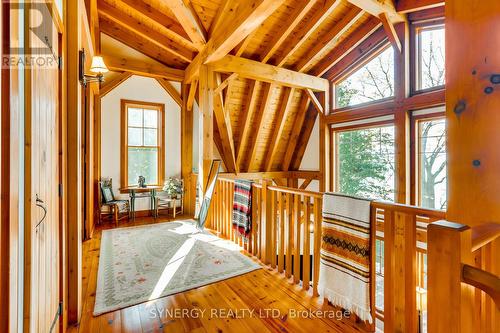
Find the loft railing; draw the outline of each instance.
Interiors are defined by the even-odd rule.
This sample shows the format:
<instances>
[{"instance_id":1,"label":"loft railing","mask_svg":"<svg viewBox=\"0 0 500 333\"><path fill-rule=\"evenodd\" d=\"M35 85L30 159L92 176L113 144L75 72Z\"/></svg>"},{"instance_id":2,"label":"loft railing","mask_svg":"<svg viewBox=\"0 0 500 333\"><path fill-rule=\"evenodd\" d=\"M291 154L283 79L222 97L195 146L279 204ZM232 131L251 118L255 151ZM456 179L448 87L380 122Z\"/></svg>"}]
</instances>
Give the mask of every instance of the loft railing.
<instances>
[{"instance_id":1,"label":"loft railing","mask_svg":"<svg viewBox=\"0 0 500 333\"><path fill-rule=\"evenodd\" d=\"M427 301L428 295L432 296L432 287L445 289L442 281L432 281L432 272L442 273L448 267L440 262L437 270L431 266L432 262L428 252L429 238L435 244L430 234L433 229L428 227L445 219L445 212L406 205L375 201L372 204L372 222L377 226L373 229L372 260L372 282L371 286L372 312L383 325L385 332L423 332L428 325L430 333L436 331L431 328L434 311L431 304L436 304L434 300ZM272 181L266 180L253 184L252 213L252 229L247 242L236 236L232 228L232 214L234 187L234 179L221 178L218 180L209 215L208 226L222 237L230 239L239 244L249 253L287 277L292 284L301 285L304 290L309 290L312 296L317 296L321 235L317 230L321 230L322 193L272 185ZM496 272L491 268L500 269L498 261L499 248L492 239L491 226L474 233L470 251L476 251L476 261L485 271ZM476 294L474 302L480 303L485 310L475 310L473 317L483 322L489 318L495 319L494 310L484 294ZM478 281L476 285L484 284L489 279L482 275L476 279L477 271L466 268L467 274ZM375 325L366 326L351 322L366 331L375 331ZM428 302L430 313L427 324L425 317ZM485 328L498 327L493 324L482 324ZM443 313L443 307L437 313ZM476 332L491 332L486 330Z\"/></svg>"},{"instance_id":2,"label":"loft railing","mask_svg":"<svg viewBox=\"0 0 500 333\"><path fill-rule=\"evenodd\" d=\"M472 227L464 225L442 221L429 225L429 279L429 332L457 332L461 333L482 332L499 332L500 325L500 224L489 223Z\"/></svg>"}]
</instances>

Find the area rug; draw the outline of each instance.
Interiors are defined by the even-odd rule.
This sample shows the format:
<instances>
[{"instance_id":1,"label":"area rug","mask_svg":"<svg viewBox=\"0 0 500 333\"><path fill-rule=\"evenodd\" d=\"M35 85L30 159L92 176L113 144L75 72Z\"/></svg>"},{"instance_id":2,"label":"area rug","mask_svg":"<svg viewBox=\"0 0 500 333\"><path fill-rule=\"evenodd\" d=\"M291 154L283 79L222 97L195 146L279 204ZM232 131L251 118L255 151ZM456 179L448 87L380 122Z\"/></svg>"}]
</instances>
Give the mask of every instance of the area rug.
<instances>
[{"instance_id":1,"label":"area rug","mask_svg":"<svg viewBox=\"0 0 500 333\"><path fill-rule=\"evenodd\" d=\"M158 224L108 230L103 231L101 242L94 315L97 315L212 283L243 274L260 268L260 266L249 258L240 253L241 248L229 241L220 239L206 231L198 232L193 221L177 221Z\"/></svg>"}]
</instances>

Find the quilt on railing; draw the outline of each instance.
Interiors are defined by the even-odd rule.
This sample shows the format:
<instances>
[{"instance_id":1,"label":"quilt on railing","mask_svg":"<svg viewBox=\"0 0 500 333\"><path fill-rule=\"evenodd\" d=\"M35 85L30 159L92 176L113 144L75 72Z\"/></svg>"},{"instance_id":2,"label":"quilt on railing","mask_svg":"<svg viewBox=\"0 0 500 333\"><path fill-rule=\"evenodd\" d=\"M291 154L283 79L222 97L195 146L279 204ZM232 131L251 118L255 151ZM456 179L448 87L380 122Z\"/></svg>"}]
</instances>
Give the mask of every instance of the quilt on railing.
<instances>
[{"instance_id":1,"label":"quilt on railing","mask_svg":"<svg viewBox=\"0 0 500 333\"><path fill-rule=\"evenodd\" d=\"M372 316L370 309L370 201L365 199L357 198L334 193L325 193L323 200L323 208L322 237L320 257L320 269L318 289L319 293L333 304L355 313L360 319L372 323Z\"/></svg>"},{"instance_id":2,"label":"quilt on railing","mask_svg":"<svg viewBox=\"0 0 500 333\"><path fill-rule=\"evenodd\" d=\"M251 221L252 209L251 205L252 199L252 182L244 180L236 180L234 187L233 206L232 221L233 227L239 236L243 236L246 240L251 228Z\"/></svg>"}]
</instances>

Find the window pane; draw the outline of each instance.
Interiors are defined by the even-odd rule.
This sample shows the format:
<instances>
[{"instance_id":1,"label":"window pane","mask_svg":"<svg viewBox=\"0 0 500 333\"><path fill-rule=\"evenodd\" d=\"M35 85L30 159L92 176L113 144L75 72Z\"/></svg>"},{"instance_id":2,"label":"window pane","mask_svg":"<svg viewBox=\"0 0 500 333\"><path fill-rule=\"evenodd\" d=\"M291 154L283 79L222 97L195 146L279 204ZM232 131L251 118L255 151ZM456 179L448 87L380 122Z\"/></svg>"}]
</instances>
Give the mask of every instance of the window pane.
<instances>
[{"instance_id":1,"label":"window pane","mask_svg":"<svg viewBox=\"0 0 500 333\"><path fill-rule=\"evenodd\" d=\"M444 85L445 71L445 33L444 28L433 28L423 30L418 33L419 51L418 58L419 78L417 84L418 89L425 89L434 87Z\"/></svg>"},{"instance_id":2,"label":"window pane","mask_svg":"<svg viewBox=\"0 0 500 333\"><path fill-rule=\"evenodd\" d=\"M128 126L138 127L142 127L143 125L143 111L142 109L134 108L128 108Z\"/></svg>"},{"instance_id":3,"label":"window pane","mask_svg":"<svg viewBox=\"0 0 500 333\"><path fill-rule=\"evenodd\" d=\"M158 111L156 110L151 110L145 109L144 112L144 127L146 127L157 128L158 126L158 115L157 117Z\"/></svg>"},{"instance_id":4,"label":"window pane","mask_svg":"<svg viewBox=\"0 0 500 333\"><path fill-rule=\"evenodd\" d=\"M130 128L129 126L128 131L128 145L133 146L142 146L143 144L143 129L141 128Z\"/></svg>"},{"instance_id":5,"label":"window pane","mask_svg":"<svg viewBox=\"0 0 500 333\"><path fill-rule=\"evenodd\" d=\"M151 129L145 128L144 131L144 145L147 146L157 146L157 137L158 137L157 133L157 129Z\"/></svg>"},{"instance_id":6,"label":"window pane","mask_svg":"<svg viewBox=\"0 0 500 333\"><path fill-rule=\"evenodd\" d=\"M446 209L447 195L446 162L446 147L445 143L446 139L445 120L443 119L432 120L419 122L419 150L420 172L419 178L420 184L420 205L427 208L442 209Z\"/></svg>"},{"instance_id":7,"label":"window pane","mask_svg":"<svg viewBox=\"0 0 500 333\"><path fill-rule=\"evenodd\" d=\"M394 200L394 183L395 179L394 148L394 126L379 127L341 132L337 135L338 169L338 190L345 194L358 196L375 199Z\"/></svg>"},{"instance_id":8,"label":"window pane","mask_svg":"<svg viewBox=\"0 0 500 333\"><path fill-rule=\"evenodd\" d=\"M136 185L138 182L138 176L144 176L146 180L146 184L158 184L158 148L132 148L128 147L128 185Z\"/></svg>"},{"instance_id":9,"label":"window pane","mask_svg":"<svg viewBox=\"0 0 500 333\"><path fill-rule=\"evenodd\" d=\"M394 57L393 48L389 47L379 55L373 59L346 79L336 85L336 106L339 108L374 101L393 96L394 94Z\"/></svg>"}]
</instances>

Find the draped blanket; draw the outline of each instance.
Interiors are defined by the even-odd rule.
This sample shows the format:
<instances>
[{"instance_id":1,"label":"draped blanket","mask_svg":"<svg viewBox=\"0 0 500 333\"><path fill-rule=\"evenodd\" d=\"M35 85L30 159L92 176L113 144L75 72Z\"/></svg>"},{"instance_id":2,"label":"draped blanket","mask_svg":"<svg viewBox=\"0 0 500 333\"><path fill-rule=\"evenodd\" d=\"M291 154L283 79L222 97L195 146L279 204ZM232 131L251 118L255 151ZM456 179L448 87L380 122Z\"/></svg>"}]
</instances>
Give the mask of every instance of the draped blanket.
<instances>
[{"instance_id":1,"label":"draped blanket","mask_svg":"<svg viewBox=\"0 0 500 333\"><path fill-rule=\"evenodd\" d=\"M323 200L323 208L322 237L320 257L320 269L318 289L320 295L327 298L332 304L341 307L354 313L362 320L372 323L373 319L370 310L370 270L375 268L371 267L370 254L370 230L371 226L370 213L370 204L369 200L333 193L325 193Z\"/></svg>"},{"instance_id":2,"label":"draped blanket","mask_svg":"<svg viewBox=\"0 0 500 333\"><path fill-rule=\"evenodd\" d=\"M233 206L232 223L234 228L238 235L242 236L246 239L251 229L251 217L252 211L251 207L252 195L252 182L244 180L236 180L234 189Z\"/></svg>"}]
</instances>

